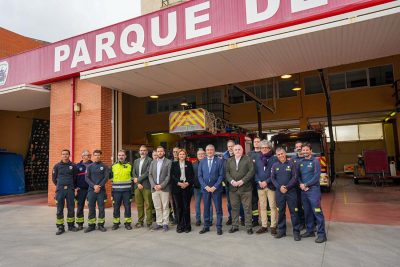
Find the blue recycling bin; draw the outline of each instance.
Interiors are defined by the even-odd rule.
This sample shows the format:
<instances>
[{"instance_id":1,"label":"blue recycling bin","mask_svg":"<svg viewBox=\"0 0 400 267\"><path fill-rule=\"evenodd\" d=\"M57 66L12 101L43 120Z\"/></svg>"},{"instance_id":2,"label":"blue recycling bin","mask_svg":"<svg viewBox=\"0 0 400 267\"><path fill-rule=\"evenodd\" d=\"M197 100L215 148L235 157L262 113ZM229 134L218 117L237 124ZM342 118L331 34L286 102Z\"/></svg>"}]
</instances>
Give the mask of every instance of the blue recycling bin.
<instances>
[{"instance_id":1,"label":"blue recycling bin","mask_svg":"<svg viewBox=\"0 0 400 267\"><path fill-rule=\"evenodd\" d=\"M0 195L20 194L25 192L25 181L24 172L23 157L18 154L6 152L0 152Z\"/></svg>"}]
</instances>

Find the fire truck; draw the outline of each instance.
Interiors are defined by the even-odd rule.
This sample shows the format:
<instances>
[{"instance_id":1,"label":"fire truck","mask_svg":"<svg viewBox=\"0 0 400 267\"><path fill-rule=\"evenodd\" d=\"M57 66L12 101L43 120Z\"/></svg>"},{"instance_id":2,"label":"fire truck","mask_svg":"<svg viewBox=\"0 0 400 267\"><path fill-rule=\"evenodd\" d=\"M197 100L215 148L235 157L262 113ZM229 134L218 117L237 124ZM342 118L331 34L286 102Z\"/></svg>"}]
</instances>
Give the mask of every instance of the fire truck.
<instances>
[{"instance_id":1,"label":"fire truck","mask_svg":"<svg viewBox=\"0 0 400 267\"><path fill-rule=\"evenodd\" d=\"M311 143L313 155L320 160L321 170L320 181L321 189L329 192L334 181L334 177L331 177L329 169L329 163L327 155L328 149L325 133L323 129L315 129L311 130L292 132L281 132L271 137L271 141L273 144L274 148L281 147L286 150L288 158L295 156L294 147L295 149L295 142L299 141Z\"/></svg>"},{"instance_id":2,"label":"fire truck","mask_svg":"<svg viewBox=\"0 0 400 267\"><path fill-rule=\"evenodd\" d=\"M216 116L213 113L201 108L193 109L172 112L169 117L169 132L175 134L182 136L182 140L179 144L179 147L185 148L191 161L196 160L196 155L199 148L205 149L208 144L211 144L215 146L217 156L221 156L226 151L227 147L226 145L228 140L233 140L236 144L240 144L244 149L245 153L251 149L251 138L247 137L244 129L230 123Z\"/></svg>"}]
</instances>

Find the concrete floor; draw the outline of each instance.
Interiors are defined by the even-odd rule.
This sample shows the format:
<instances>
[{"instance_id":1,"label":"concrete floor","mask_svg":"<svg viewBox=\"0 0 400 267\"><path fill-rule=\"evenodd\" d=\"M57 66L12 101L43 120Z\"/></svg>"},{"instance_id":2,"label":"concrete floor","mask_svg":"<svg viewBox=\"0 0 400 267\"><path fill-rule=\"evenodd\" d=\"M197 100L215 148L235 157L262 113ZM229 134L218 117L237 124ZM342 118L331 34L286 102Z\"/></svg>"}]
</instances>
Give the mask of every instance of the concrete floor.
<instances>
[{"instance_id":1,"label":"concrete floor","mask_svg":"<svg viewBox=\"0 0 400 267\"><path fill-rule=\"evenodd\" d=\"M400 266L400 222L398 218L400 198L399 187L375 188L368 185L354 186L347 180L338 180L332 193L322 195L327 217L328 242L324 244L316 244L313 239L304 239L299 242L294 242L289 228L287 237L277 241L269 234L248 236L243 228L238 233L228 234L228 227L224 225L224 234L217 237L215 229L204 235L197 234L201 227L194 227L190 234L177 234L173 229L166 233L149 231L143 228L130 231L123 229L111 232L112 209L106 209L106 225L108 230L105 234L98 231L86 234L82 232L74 233L66 233L60 236L55 236L55 208L42 205L29 205L26 201L13 197L0 197L0 266L84 266L88 265L101 266L218 266L268 266L272 264L276 266ZM360 210L359 195L366 195L369 191L368 201L372 199L371 193L375 192L377 198L381 197L382 191L391 198L382 203L376 201L361 203L372 210L386 209L389 204L394 206L389 209L389 214L378 224L368 218L376 216L373 212L356 214L354 222L350 222L352 210L351 206L354 200L354 209ZM47 198L44 194L35 198ZM349 195L343 199L344 192Z\"/></svg>"}]
</instances>

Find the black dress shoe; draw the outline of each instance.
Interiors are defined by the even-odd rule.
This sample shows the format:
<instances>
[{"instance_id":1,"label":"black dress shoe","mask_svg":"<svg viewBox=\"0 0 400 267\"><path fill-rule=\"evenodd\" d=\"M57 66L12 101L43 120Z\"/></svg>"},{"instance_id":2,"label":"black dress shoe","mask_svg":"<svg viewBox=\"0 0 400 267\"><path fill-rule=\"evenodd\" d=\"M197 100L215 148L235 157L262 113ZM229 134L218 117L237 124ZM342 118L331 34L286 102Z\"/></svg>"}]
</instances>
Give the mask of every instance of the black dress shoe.
<instances>
[{"instance_id":1,"label":"black dress shoe","mask_svg":"<svg viewBox=\"0 0 400 267\"><path fill-rule=\"evenodd\" d=\"M248 235L252 235L253 234L253 230L252 229L248 229L247 232Z\"/></svg>"},{"instance_id":2,"label":"black dress shoe","mask_svg":"<svg viewBox=\"0 0 400 267\"><path fill-rule=\"evenodd\" d=\"M222 229L217 229L217 235L222 235L223 233Z\"/></svg>"},{"instance_id":3,"label":"black dress shoe","mask_svg":"<svg viewBox=\"0 0 400 267\"><path fill-rule=\"evenodd\" d=\"M187 233L191 232L191 229L187 228L187 230L186 228L184 232Z\"/></svg>"},{"instance_id":4,"label":"black dress shoe","mask_svg":"<svg viewBox=\"0 0 400 267\"><path fill-rule=\"evenodd\" d=\"M60 235L64 233L65 231L64 227L59 227L56 233L56 235Z\"/></svg>"},{"instance_id":5,"label":"black dress shoe","mask_svg":"<svg viewBox=\"0 0 400 267\"><path fill-rule=\"evenodd\" d=\"M176 230L177 233L182 233L184 231L182 229L178 228Z\"/></svg>"},{"instance_id":6,"label":"black dress shoe","mask_svg":"<svg viewBox=\"0 0 400 267\"><path fill-rule=\"evenodd\" d=\"M200 232L199 230L199 234L203 234L210 231L209 228L203 228Z\"/></svg>"},{"instance_id":7,"label":"black dress shoe","mask_svg":"<svg viewBox=\"0 0 400 267\"><path fill-rule=\"evenodd\" d=\"M295 234L294 237L295 242L296 241L300 241L301 239L300 235L299 234Z\"/></svg>"},{"instance_id":8,"label":"black dress shoe","mask_svg":"<svg viewBox=\"0 0 400 267\"><path fill-rule=\"evenodd\" d=\"M315 243L322 243L327 241L327 240L326 236L318 236L316 240L315 239Z\"/></svg>"},{"instance_id":9,"label":"black dress shoe","mask_svg":"<svg viewBox=\"0 0 400 267\"><path fill-rule=\"evenodd\" d=\"M126 224L125 227L126 230L132 230L132 226L130 224Z\"/></svg>"},{"instance_id":10,"label":"black dress shoe","mask_svg":"<svg viewBox=\"0 0 400 267\"><path fill-rule=\"evenodd\" d=\"M95 230L95 227L94 226L90 226L84 230L84 233L88 233Z\"/></svg>"},{"instance_id":11,"label":"black dress shoe","mask_svg":"<svg viewBox=\"0 0 400 267\"><path fill-rule=\"evenodd\" d=\"M235 227L233 227L228 231L230 233L234 233L238 231L239 231L239 229Z\"/></svg>"},{"instance_id":12,"label":"black dress shoe","mask_svg":"<svg viewBox=\"0 0 400 267\"><path fill-rule=\"evenodd\" d=\"M226 225L232 225L232 219L230 218L229 217L226 223Z\"/></svg>"},{"instance_id":13,"label":"black dress shoe","mask_svg":"<svg viewBox=\"0 0 400 267\"><path fill-rule=\"evenodd\" d=\"M199 226L201 225L201 221L196 221L196 224L194 225Z\"/></svg>"},{"instance_id":14,"label":"black dress shoe","mask_svg":"<svg viewBox=\"0 0 400 267\"><path fill-rule=\"evenodd\" d=\"M99 225L98 228L98 230L102 232L106 232L107 230L103 225Z\"/></svg>"},{"instance_id":15,"label":"black dress shoe","mask_svg":"<svg viewBox=\"0 0 400 267\"><path fill-rule=\"evenodd\" d=\"M274 237L278 239L279 239L286 236L286 233L278 232Z\"/></svg>"},{"instance_id":16,"label":"black dress shoe","mask_svg":"<svg viewBox=\"0 0 400 267\"><path fill-rule=\"evenodd\" d=\"M306 232L302 234L301 235L302 238L315 237L315 233L311 232Z\"/></svg>"}]
</instances>

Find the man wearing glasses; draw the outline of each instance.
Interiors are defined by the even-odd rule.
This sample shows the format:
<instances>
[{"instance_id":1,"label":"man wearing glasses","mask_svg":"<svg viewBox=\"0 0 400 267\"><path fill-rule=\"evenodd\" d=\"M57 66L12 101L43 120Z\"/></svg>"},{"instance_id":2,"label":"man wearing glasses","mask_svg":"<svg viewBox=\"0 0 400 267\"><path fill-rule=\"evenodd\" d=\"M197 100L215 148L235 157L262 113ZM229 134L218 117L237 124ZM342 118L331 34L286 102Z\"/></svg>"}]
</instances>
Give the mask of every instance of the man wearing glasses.
<instances>
[{"instance_id":1,"label":"man wearing glasses","mask_svg":"<svg viewBox=\"0 0 400 267\"><path fill-rule=\"evenodd\" d=\"M256 159L255 166L256 164L255 173L255 180L257 185L259 202L260 208L260 212L262 227L255 233L262 234L268 232L267 204L269 204L271 211L271 234L276 236L277 216L276 198L275 193L276 189L273 184L271 180L271 168L273 164L277 161L276 157L273 155L272 146L270 142L266 140L262 140L260 143L261 151L260 156Z\"/></svg>"}]
</instances>

